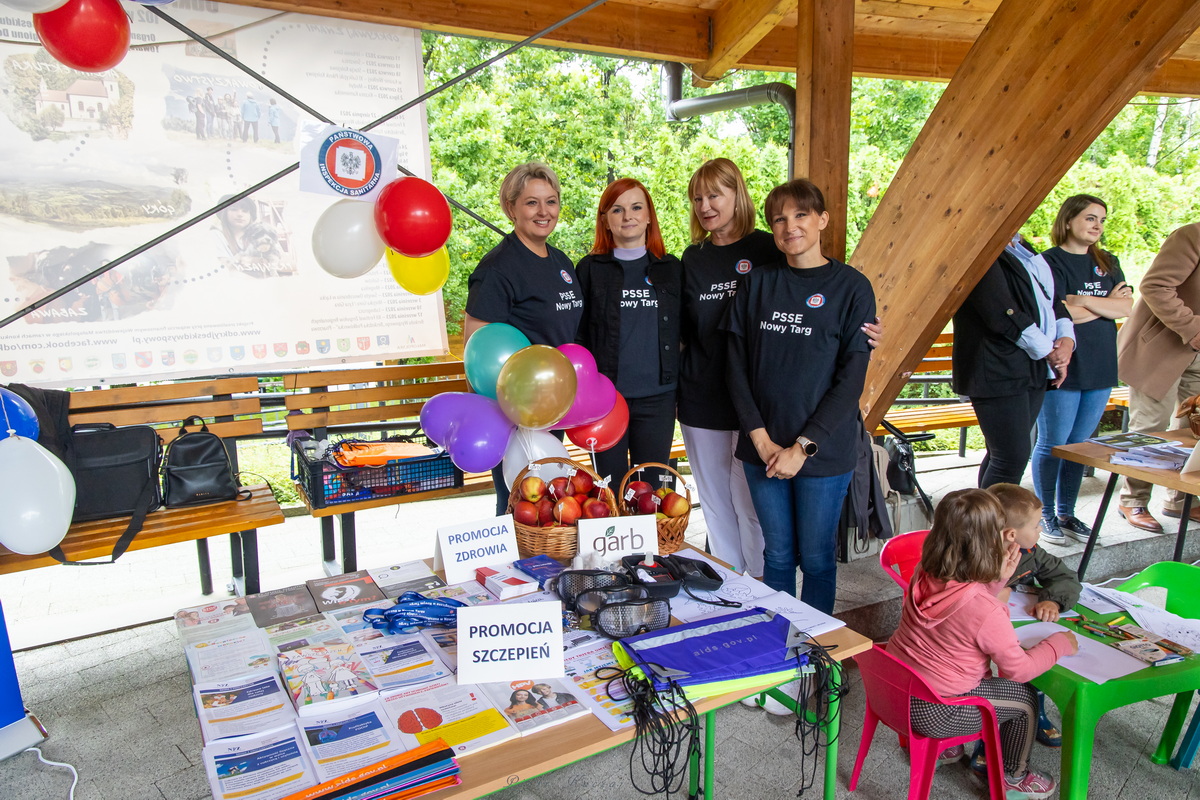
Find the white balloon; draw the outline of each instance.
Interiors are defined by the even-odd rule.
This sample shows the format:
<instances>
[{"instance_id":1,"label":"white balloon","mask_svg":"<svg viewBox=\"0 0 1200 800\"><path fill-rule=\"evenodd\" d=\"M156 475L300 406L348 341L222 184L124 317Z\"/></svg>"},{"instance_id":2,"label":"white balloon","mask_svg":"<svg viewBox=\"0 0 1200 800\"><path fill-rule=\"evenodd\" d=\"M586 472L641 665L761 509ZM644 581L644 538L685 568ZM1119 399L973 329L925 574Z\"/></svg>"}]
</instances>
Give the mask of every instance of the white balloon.
<instances>
[{"instance_id":1,"label":"white balloon","mask_svg":"<svg viewBox=\"0 0 1200 800\"><path fill-rule=\"evenodd\" d=\"M570 458L565 445L548 431L518 427L510 438L503 460L503 473L506 484L510 489L517 475L533 461L549 457ZM547 465L538 472L538 476L549 482L552 478L567 474L567 468Z\"/></svg>"},{"instance_id":2,"label":"white balloon","mask_svg":"<svg viewBox=\"0 0 1200 800\"><path fill-rule=\"evenodd\" d=\"M357 278L369 272L384 256L386 245L379 235L374 219L374 203L346 198L336 202L321 214L314 226L312 236L312 249L318 263L327 273L340 278Z\"/></svg>"},{"instance_id":3,"label":"white balloon","mask_svg":"<svg viewBox=\"0 0 1200 800\"><path fill-rule=\"evenodd\" d=\"M0 0L0 5L6 5L19 11L23 11L31 13L45 13L59 8L65 4L68 0Z\"/></svg>"},{"instance_id":4,"label":"white balloon","mask_svg":"<svg viewBox=\"0 0 1200 800\"><path fill-rule=\"evenodd\" d=\"M11 436L0 441L0 544L18 554L31 555L44 553L61 542L68 530L74 510L76 489L73 477L63 462L35 441L25 437Z\"/></svg>"}]
</instances>

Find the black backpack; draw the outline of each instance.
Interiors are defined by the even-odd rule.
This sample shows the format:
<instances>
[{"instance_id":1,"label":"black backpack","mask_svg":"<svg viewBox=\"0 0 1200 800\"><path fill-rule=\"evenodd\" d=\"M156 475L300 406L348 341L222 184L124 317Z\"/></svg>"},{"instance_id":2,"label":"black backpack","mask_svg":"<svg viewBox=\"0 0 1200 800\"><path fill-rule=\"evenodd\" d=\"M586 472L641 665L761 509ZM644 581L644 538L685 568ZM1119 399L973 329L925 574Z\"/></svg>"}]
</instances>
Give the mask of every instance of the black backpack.
<instances>
[{"instance_id":1,"label":"black backpack","mask_svg":"<svg viewBox=\"0 0 1200 800\"><path fill-rule=\"evenodd\" d=\"M162 471L162 492L165 506L173 508L239 499L239 488L225 444L221 438L209 430L200 416L190 416L181 423L179 435L167 446ZM200 430L187 430L192 421L200 424Z\"/></svg>"}]
</instances>

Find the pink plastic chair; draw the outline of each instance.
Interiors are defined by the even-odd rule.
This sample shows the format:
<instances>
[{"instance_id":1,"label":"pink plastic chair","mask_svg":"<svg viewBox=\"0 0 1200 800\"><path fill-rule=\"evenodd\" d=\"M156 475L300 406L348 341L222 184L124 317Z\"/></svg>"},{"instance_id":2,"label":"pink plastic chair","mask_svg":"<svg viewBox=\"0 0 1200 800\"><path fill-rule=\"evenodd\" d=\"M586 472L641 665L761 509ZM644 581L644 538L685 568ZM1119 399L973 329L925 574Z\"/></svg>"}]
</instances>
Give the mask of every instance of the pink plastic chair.
<instances>
[{"instance_id":1,"label":"pink plastic chair","mask_svg":"<svg viewBox=\"0 0 1200 800\"><path fill-rule=\"evenodd\" d=\"M902 589L907 590L914 571L920 560L923 543L929 531L924 529L901 534L885 542L880 553L880 564L883 569Z\"/></svg>"},{"instance_id":2,"label":"pink plastic chair","mask_svg":"<svg viewBox=\"0 0 1200 800\"><path fill-rule=\"evenodd\" d=\"M872 649L854 657L860 669L866 696L866 708L862 737L849 788L854 791L879 721L898 733L901 746L907 745L910 755L910 779L909 800L926 800L929 795L938 755L948 747L983 739L988 771L989 792L992 800L1004 800L1006 793L997 721L994 708L986 699L973 696L945 699L932 690L925 681L906 664L886 652L884 644L875 644ZM915 697L935 704L977 706L982 717L981 731L969 735L947 738L928 738L911 730L910 699Z\"/></svg>"}]
</instances>

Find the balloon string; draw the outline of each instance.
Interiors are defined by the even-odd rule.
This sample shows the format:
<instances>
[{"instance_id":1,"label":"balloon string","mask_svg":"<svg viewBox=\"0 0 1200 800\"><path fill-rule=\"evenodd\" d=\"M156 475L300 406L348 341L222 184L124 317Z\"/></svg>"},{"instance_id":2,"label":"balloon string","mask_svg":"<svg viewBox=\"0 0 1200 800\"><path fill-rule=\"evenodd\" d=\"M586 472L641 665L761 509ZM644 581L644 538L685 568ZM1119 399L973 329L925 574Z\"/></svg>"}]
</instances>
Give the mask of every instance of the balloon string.
<instances>
[{"instance_id":1,"label":"balloon string","mask_svg":"<svg viewBox=\"0 0 1200 800\"><path fill-rule=\"evenodd\" d=\"M16 432L10 421L8 412L7 403L3 402L3 398L0 398L0 409L2 409L4 414L7 436L11 437L16 435Z\"/></svg>"}]
</instances>

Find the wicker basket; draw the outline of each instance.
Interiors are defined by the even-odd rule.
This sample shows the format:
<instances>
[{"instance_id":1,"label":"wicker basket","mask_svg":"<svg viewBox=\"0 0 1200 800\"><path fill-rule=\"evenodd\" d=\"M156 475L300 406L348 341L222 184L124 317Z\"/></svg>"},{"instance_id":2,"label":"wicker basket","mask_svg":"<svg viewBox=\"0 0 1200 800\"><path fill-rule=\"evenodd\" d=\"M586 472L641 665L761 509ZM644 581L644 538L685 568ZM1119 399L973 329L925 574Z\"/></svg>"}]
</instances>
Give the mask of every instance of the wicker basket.
<instances>
[{"instance_id":1,"label":"wicker basket","mask_svg":"<svg viewBox=\"0 0 1200 800\"><path fill-rule=\"evenodd\" d=\"M635 466L626 473L619 487L618 496L624 498L628 484L635 474L646 468L659 468L675 476L679 484L683 485L685 498L690 510L681 516L657 519L659 553L664 555L676 552L682 548L686 531L690 517L690 511L692 500L690 492L680 473L665 463L649 462ZM625 507L623 499L620 505L620 513L627 516L632 516Z\"/></svg>"},{"instance_id":2,"label":"wicker basket","mask_svg":"<svg viewBox=\"0 0 1200 800\"><path fill-rule=\"evenodd\" d=\"M578 534L576 526L555 525L546 527L528 526L514 521L515 534L520 556L524 558L542 554L561 560L572 559L578 551ZM600 480L599 476L589 467L569 459L558 457L548 457L532 462L540 465L553 464L589 473L596 482ZM519 472L513 482L514 491L510 493L508 504L510 514L520 498L515 490L531 470L527 467ZM609 507L612 515L616 517L619 513L612 491L607 491L602 498Z\"/></svg>"}]
</instances>

